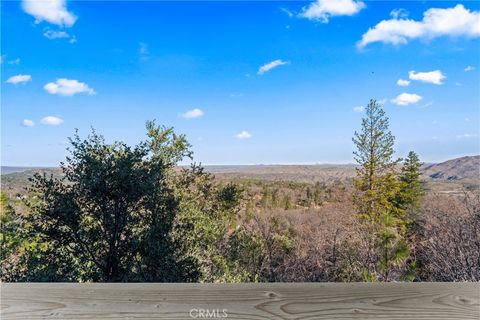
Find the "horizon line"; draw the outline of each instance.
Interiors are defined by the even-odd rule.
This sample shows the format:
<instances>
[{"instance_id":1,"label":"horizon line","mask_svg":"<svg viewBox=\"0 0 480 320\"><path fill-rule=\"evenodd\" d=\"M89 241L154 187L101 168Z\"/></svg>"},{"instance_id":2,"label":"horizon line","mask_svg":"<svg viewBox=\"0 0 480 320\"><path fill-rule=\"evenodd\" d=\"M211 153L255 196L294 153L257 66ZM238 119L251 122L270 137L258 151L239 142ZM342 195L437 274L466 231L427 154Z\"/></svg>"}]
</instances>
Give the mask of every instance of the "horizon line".
<instances>
[{"instance_id":1,"label":"horizon line","mask_svg":"<svg viewBox=\"0 0 480 320\"><path fill-rule=\"evenodd\" d=\"M177 166L181 167L185 167L189 166L194 163L203 166L211 166L209 167L218 166L290 166L301 165L308 166L331 165L337 165L341 166L354 165L359 165L353 162L296 162L262 163L243 163L237 164L227 163L205 163L192 161L191 163L182 163ZM23 168L58 168L61 166L59 165L17 165L1 164L0 167ZM425 161L424 164L431 164L440 163L461 158L468 157L476 157L480 156L480 152L479 154L471 154L460 156L452 157L445 160Z\"/></svg>"}]
</instances>

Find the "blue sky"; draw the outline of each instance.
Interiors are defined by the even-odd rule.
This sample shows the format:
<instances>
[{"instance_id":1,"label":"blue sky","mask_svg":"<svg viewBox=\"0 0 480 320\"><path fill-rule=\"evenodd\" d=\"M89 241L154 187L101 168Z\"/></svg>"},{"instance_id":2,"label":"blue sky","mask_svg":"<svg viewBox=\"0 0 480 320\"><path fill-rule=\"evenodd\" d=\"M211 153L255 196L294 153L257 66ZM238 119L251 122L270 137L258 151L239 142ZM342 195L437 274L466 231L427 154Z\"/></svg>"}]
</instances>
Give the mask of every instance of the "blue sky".
<instances>
[{"instance_id":1,"label":"blue sky","mask_svg":"<svg viewBox=\"0 0 480 320\"><path fill-rule=\"evenodd\" d=\"M344 163L353 162L351 136L359 129L363 106L373 97L382 101L391 122L391 129L396 138L397 157L405 156L409 150L415 150L423 161L434 162L465 155L479 154L480 46L480 6L478 2L446 2L319 0L312 2L112 2L50 0L46 2L27 1L1 1L1 101L2 165L29 166L55 166L64 159L67 138L78 128L82 136L86 136L92 126L110 141L121 140L134 144L145 138L145 121L151 119L186 134L193 147L195 160L205 164Z\"/></svg>"}]
</instances>

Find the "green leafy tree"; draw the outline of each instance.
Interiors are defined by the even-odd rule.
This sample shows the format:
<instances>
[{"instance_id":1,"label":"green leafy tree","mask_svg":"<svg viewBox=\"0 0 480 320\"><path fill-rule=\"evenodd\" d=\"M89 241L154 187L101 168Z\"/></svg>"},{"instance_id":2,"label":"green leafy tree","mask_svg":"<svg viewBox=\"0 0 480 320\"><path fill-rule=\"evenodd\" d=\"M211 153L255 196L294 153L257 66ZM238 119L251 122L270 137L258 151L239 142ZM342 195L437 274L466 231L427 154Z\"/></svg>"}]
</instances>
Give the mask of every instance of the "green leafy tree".
<instances>
[{"instance_id":1,"label":"green leafy tree","mask_svg":"<svg viewBox=\"0 0 480 320\"><path fill-rule=\"evenodd\" d=\"M176 176L175 191L180 201L180 210L176 220L175 238L182 247L183 256L191 257L199 267L199 273L198 282L238 282L244 280L243 271L235 267L235 262L228 259L224 254L228 240L236 226L238 214L241 208L242 190L234 184L228 184L221 186L215 185L212 175L205 172L201 166L193 165L190 170L184 169L180 174Z\"/></svg>"},{"instance_id":2,"label":"green leafy tree","mask_svg":"<svg viewBox=\"0 0 480 320\"><path fill-rule=\"evenodd\" d=\"M4 261L6 257L10 255L18 245L20 241L17 231L19 228L19 220L15 213L15 212L8 197L3 191L0 195L0 245L1 245L0 249L1 261Z\"/></svg>"},{"instance_id":3,"label":"green leafy tree","mask_svg":"<svg viewBox=\"0 0 480 320\"><path fill-rule=\"evenodd\" d=\"M393 159L394 149L394 137L389 130L389 121L381 105L376 100L370 100L365 111L365 116L362 120L362 132L355 132L353 140L358 150L353 153L358 164L357 173L354 183L357 192L354 200L360 221L364 226L364 231L369 242L371 251L364 265L363 276L364 280L379 280L388 281L392 272L403 267L409 255L409 251L405 241L405 234L407 223L403 209L396 205L394 200L396 195L401 189L397 177L396 167L399 160Z\"/></svg>"},{"instance_id":4,"label":"green leafy tree","mask_svg":"<svg viewBox=\"0 0 480 320\"><path fill-rule=\"evenodd\" d=\"M171 236L179 206L173 190L169 183L169 177L175 165L187 152L188 144L183 136L176 136L171 129L156 127L150 122L147 126L149 140L132 147L120 142L109 144L94 131L86 140L81 140L77 133L71 141L70 154L61 166L63 177L59 179L36 174L32 180L31 194L40 201L30 201L31 214L27 216L33 231L48 248L43 255L45 261L38 263L38 267L28 271L33 280L44 265L48 264L55 269L50 280L81 281L195 281L198 273L194 265L183 259L178 245Z\"/></svg>"},{"instance_id":5,"label":"green leafy tree","mask_svg":"<svg viewBox=\"0 0 480 320\"><path fill-rule=\"evenodd\" d=\"M164 282L217 281L236 281L243 278L235 264L221 253L236 224L236 216L241 208L242 192L235 184L218 185L214 183L213 176L205 172L201 166L194 164L189 168L180 168L177 163L193 155L185 136L175 134L172 128L161 127L150 121L147 125L147 140L131 147L121 142L106 143L103 137L94 131L83 141L77 133L70 141L69 156L61 166L62 174L61 178L37 174L31 179L30 196L27 202L30 212L25 218L26 224L18 229L27 234L28 246L16 252L16 258L1 279L9 281L92 281L115 282L149 281ZM2 199L2 220L11 221L9 210Z\"/></svg>"},{"instance_id":6,"label":"green leafy tree","mask_svg":"<svg viewBox=\"0 0 480 320\"><path fill-rule=\"evenodd\" d=\"M5 193L1 192L0 195L0 252L1 274L1 279L7 279L10 273L15 273L20 271L18 270L14 270L14 261L21 259L22 252L30 245L26 240L27 239L27 235L25 231L25 221L22 216L17 213L14 208L14 205L10 199Z\"/></svg>"}]
</instances>

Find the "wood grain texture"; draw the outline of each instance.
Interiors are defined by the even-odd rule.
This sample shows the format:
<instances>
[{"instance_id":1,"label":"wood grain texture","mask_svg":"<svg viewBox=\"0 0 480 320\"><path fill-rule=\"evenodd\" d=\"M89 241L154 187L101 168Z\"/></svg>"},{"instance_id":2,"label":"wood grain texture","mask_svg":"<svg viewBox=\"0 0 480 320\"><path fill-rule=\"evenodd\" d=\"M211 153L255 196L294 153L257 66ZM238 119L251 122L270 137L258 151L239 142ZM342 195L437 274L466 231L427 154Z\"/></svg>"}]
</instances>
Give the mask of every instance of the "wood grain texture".
<instances>
[{"instance_id":1,"label":"wood grain texture","mask_svg":"<svg viewBox=\"0 0 480 320\"><path fill-rule=\"evenodd\" d=\"M480 319L480 283L397 283L375 284L358 283L340 284L327 283L303 284L179 284L97 284L25 283L13 284L7 283L1 285L1 319L185 319L365 319L409 319L432 320L447 319L476 320ZM209 311L201 317L199 313L201 309ZM225 308L227 316L223 313Z\"/></svg>"}]
</instances>

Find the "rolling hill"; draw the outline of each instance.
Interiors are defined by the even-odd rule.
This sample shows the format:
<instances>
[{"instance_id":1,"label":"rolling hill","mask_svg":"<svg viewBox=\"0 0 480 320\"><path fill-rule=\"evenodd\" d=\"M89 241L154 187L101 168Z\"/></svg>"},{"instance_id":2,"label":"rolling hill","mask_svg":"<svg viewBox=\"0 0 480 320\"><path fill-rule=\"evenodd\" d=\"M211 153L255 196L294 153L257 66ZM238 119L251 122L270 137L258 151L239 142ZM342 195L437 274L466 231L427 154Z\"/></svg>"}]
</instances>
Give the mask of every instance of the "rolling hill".
<instances>
[{"instance_id":1,"label":"rolling hill","mask_svg":"<svg viewBox=\"0 0 480 320\"><path fill-rule=\"evenodd\" d=\"M215 175L218 180L244 180L281 181L307 183L319 182L329 184L339 181L349 183L355 175L355 165L348 164L346 165L242 165L206 166L205 170ZM480 189L480 155L457 158L440 163L422 165L421 169L423 178L428 185L428 189L441 192L452 191L458 191L465 187L472 189ZM56 176L61 176L60 168L36 168L2 167L1 185L2 190L10 194L22 193L28 184L28 179L36 172L42 172Z\"/></svg>"}]
</instances>

